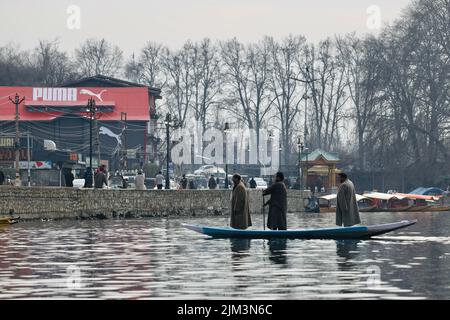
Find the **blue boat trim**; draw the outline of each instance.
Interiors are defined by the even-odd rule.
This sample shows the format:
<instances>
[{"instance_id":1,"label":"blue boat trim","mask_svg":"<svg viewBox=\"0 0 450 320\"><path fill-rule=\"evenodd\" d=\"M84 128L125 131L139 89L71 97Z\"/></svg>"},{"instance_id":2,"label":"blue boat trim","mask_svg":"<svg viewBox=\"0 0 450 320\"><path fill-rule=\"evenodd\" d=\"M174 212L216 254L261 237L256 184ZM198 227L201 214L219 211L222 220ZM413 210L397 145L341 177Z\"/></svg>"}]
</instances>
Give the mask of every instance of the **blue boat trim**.
<instances>
[{"instance_id":1,"label":"blue boat trim","mask_svg":"<svg viewBox=\"0 0 450 320\"><path fill-rule=\"evenodd\" d=\"M298 239L367 239L379 235L407 227L417 223L417 219L413 221L404 221L393 223L369 226L342 227L332 228L308 229L279 231L269 230L240 230L227 227L218 227L198 226L186 224L183 224L183 227L214 238L240 238L263 239L277 238Z\"/></svg>"}]
</instances>

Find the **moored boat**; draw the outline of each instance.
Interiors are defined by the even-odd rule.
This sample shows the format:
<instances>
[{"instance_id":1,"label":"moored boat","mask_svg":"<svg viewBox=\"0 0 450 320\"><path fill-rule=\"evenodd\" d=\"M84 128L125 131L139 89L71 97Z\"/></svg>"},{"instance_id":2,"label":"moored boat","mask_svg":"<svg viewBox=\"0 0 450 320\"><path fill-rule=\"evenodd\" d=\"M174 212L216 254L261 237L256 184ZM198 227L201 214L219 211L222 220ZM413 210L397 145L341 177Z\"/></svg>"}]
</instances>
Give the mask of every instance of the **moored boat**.
<instances>
[{"instance_id":1,"label":"moored boat","mask_svg":"<svg viewBox=\"0 0 450 320\"><path fill-rule=\"evenodd\" d=\"M335 194L330 194L332 195L327 195L323 196L318 199L320 211L320 213L325 213L336 212L336 203L337 195ZM376 205L373 204L369 201L370 199L361 195L357 194L356 193L356 198L360 212L370 212L376 208Z\"/></svg>"},{"instance_id":2,"label":"moored boat","mask_svg":"<svg viewBox=\"0 0 450 320\"><path fill-rule=\"evenodd\" d=\"M20 217L0 217L0 225L9 225L18 223L20 219Z\"/></svg>"}]
</instances>

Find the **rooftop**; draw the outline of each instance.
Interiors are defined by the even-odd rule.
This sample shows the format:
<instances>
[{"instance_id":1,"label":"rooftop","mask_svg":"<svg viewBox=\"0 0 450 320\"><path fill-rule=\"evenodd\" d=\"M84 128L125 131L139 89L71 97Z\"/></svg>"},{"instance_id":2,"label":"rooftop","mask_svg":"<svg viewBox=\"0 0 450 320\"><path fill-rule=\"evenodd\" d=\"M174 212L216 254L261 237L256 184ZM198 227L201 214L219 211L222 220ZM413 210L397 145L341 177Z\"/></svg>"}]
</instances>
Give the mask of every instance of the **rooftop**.
<instances>
[{"instance_id":1,"label":"rooftop","mask_svg":"<svg viewBox=\"0 0 450 320\"><path fill-rule=\"evenodd\" d=\"M301 162L312 161L318 160L321 157L330 162L336 162L340 161L339 156L339 154L335 152L328 152L321 149L317 149L309 153L302 153L301 158Z\"/></svg>"}]
</instances>

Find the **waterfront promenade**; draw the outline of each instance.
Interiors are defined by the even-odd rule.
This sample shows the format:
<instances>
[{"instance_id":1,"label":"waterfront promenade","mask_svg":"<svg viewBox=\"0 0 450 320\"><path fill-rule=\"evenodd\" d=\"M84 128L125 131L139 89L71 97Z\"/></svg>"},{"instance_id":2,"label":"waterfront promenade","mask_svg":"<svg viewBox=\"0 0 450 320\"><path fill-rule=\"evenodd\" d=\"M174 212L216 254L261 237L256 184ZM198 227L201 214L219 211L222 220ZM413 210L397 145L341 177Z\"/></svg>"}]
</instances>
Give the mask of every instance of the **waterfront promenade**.
<instances>
[{"instance_id":1,"label":"waterfront promenade","mask_svg":"<svg viewBox=\"0 0 450 320\"><path fill-rule=\"evenodd\" d=\"M180 216L204 216L225 215L229 213L231 190L149 190L145 191L129 190L111 190L103 189L99 190L89 189L25 187L0 187L0 214L7 214L11 209L24 220L31 220L50 219L54 220L65 219L102 219L125 218L173 217ZM289 190L288 197L288 212L300 212L303 207L303 198L309 194L296 190ZM250 209L253 215L261 212L263 202L261 190L248 190L250 198Z\"/></svg>"}]
</instances>

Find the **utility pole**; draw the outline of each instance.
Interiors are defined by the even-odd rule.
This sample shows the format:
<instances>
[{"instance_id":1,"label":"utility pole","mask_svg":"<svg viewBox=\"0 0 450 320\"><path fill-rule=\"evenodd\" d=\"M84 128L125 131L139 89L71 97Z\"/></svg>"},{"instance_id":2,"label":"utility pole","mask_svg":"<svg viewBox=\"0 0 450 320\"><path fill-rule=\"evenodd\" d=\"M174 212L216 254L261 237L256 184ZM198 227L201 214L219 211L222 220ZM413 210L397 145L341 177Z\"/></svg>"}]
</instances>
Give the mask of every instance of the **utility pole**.
<instances>
[{"instance_id":1,"label":"utility pole","mask_svg":"<svg viewBox=\"0 0 450 320\"><path fill-rule=\"evenodd\" d=\"M27 153L28 171L28 187L31 187L31 176L30 159L30 137L29 130L27 130Z\"/></svg>"},{"instance_id":2,"label":"utility pole","mask_svg":"<svg viewBox=\"0 0 450 320\"><path fill-rule=\"evenodd\" d=\"M121 152L122 154L122 162L123 164L121 170L127 169L127 125L127 113L123 112L121 112L121 117L122 127L124 139L123 147Z\"/></svg>"},{"instance_id":3,"label":"utility pole","mask_svg":"<svg viewBox=\"0 0 450 320\"><path fill-rule=\"evenodd\" d=\"M91 97L93 112L93 129L95 133L95 147L97 155L97 165L100 166L101 155L100 150L100 140L98 123L97 114L97 109L95 100L92 98Z\"/></svg>"},{"instance_id":4,"label":"utility pole","mask_svg":"<svg viewBox=\"0 0 450 320\"><path fill-rule=\"evenodd\" d=\"M20 118L19 111L19 105L25 100L24 96L21 100L18 94L16 93L14 100L9 97L9 99L15 106L15 160L15 169L16 173L15 182L16 187L21 185L20 178L20 169L19 165L20 157L20 137L19 122Z\"/></svg>"},{"instance_id":5,"label":"utility pole","mask_svg":"<svg viewBox=\"0 0 450 320\"><path fill-rule=\"evenodd\" d=\"M85 184L87 188L92 188L93 170L93 159L92 161L93 155L93 120L96 116L96 107L95 102L93 98L90 98L88 102L88 109L90 121L89 120L90 126L90 149L89 154L90 152L89 164L89 168L90 172L89 173L92 178L89 184Z\"/></svg>"}]
</instances>

